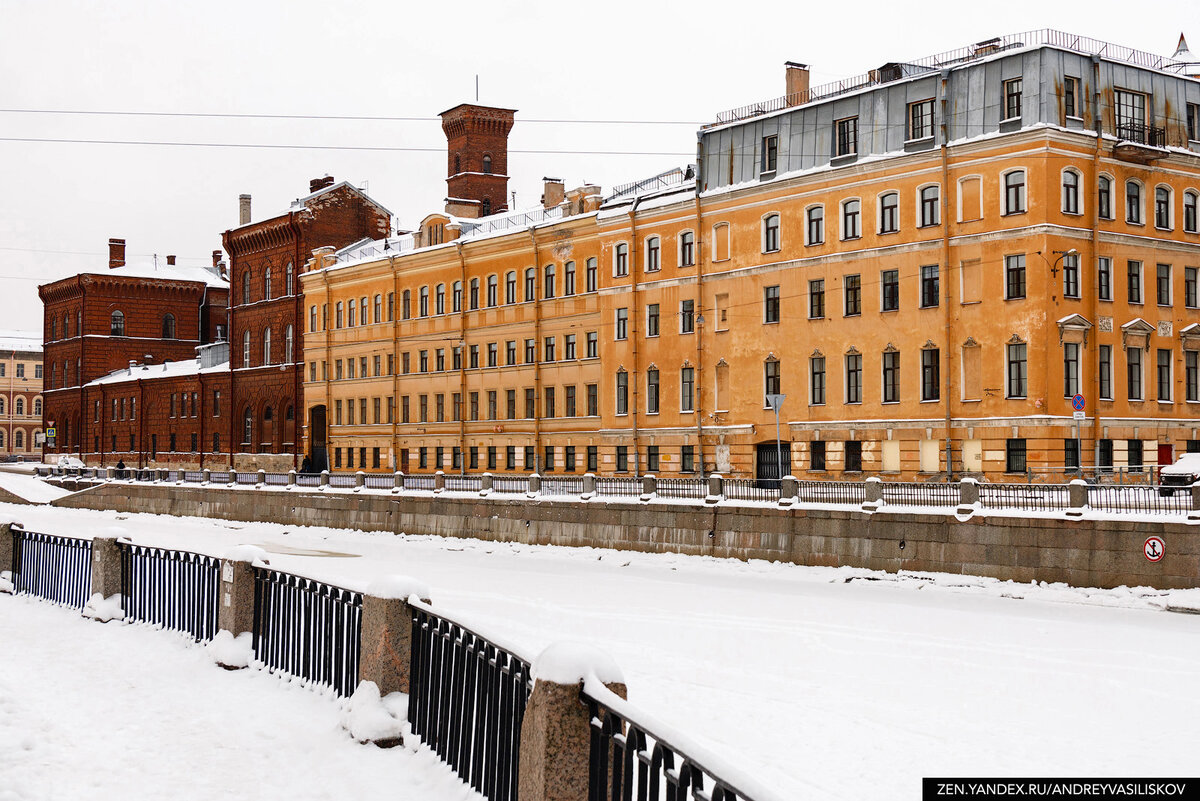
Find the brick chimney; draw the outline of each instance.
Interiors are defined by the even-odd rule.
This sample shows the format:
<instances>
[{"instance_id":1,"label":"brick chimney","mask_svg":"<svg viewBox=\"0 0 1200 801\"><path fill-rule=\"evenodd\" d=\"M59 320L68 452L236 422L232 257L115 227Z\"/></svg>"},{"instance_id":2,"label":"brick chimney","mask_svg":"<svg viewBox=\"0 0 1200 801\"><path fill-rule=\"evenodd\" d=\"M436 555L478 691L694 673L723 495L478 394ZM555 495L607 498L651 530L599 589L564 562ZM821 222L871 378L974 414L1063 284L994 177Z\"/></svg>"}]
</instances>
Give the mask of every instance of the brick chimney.
<instances>
[{"instance_id":1,"label":"brick chimney","mask_svg":"<svg viewBox=\"0 0 1200 801\"><path fill-rule=\"evenodd\" d=\"M214 250L212 253L212 266L215 268L219 266L221 262L222 258L222 250Z\"/></svg>"},{"instance_id":2,"label":"brick chimney","mask_svg":"<svg viewBox=\"0 0 1200 801\"><path fill-rule=\"evenodd\" d=\"M334 177L327 175L321 178L310 179L310 194L314 193L331 186L335 183Z\"/></svg>"},{"instance_id":3,"label":"brick chimney","mask_svg":"<svg viewBox=\"0 0 1200 801\"><path fill-rule=\"evenodd\" d=\"M251 222L251 194L241 194L239 197L239 225L245 225Z\"/></svg>"},{"instance_id":4,"label":"brick chimney","mask_svg":"<svg viewBox=\"0 0 1200 801\"><path fill-rule=\"evenodd\" d=\"M176 257L174 254L166 255L166 262L168 266L175 266L176 262Z\"/></svg>"},{"instance_id":5,"label":"brick chimney","mask_svg":"<svg viewBox=\"0 0 1200 801\"><path fill-rule=\"evenodd\" d=\"M126 243L125 239L109 238L109 269L115 269L125 266L125 257Z\"/></svg>"},{"instance_id":6,"label":"brick chimney","mask_svg":"<svg viewBox=\"0 0 1200 801\"><path fill-rule=\"evenodd\" d=\"M789 61L785 65L785 91L787 96L786 105L791 106L803 104L809 100L810 76L808 65Z\"/></svg>"},{"instance_id":7,"label":"brick chimney","mask_svg":"<svg viewBox=\"0 0 1200 801\"><path fill-rule=\"evenodd\" d=\"M544 208L548 209L556 207L563 203L565 199L565 185L563 180L559 178L544 177L543 182L544 186L542 198L542 203Z\"/></svg>"}]
</instances>

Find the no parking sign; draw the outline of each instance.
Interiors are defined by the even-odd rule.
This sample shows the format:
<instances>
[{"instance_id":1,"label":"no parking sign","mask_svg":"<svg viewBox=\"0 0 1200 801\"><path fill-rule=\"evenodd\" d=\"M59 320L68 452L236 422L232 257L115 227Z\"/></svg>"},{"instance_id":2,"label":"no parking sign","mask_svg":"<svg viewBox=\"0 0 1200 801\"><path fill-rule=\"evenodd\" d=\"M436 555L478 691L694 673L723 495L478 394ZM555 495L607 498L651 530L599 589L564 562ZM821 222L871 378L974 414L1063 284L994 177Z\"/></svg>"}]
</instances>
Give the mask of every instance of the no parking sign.
<instances>
[{"instance_id":1,"label":"no parking sign","mask_svg":"<svg viewBox=\"0 0 1200 801\"><path fill-rule=\"evenodd\" d=\"M1161 537L1155 536L1151 536L1146 539L1144 543L1144 556L1151 562L1157 562L1161 560L1165 554L1165 544Z\"/></svg>"}]
</instances>

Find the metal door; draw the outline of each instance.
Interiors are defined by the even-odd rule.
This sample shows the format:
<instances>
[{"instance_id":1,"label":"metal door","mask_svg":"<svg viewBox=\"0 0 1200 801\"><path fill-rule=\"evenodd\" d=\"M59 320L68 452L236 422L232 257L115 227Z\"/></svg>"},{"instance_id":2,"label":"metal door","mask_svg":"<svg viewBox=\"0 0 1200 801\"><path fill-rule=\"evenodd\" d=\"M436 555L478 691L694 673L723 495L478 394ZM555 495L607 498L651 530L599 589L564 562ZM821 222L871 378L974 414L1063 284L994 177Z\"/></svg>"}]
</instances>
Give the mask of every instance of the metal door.
<instances>
[{"instance_id":1,"label":"metal door","mask_svg":"<svg viewBox=\"0 0 1200 801\"><path fill-rule=\"evenodd\" d=\"M786 468L791 462L790 441L777 444L775 440L756 444L756 486L763 488L778 489L780 485L780 478L789 472ZM782 462L785 468L781 473L780 450L782 454Z\"/></svg>"}]
</instances>

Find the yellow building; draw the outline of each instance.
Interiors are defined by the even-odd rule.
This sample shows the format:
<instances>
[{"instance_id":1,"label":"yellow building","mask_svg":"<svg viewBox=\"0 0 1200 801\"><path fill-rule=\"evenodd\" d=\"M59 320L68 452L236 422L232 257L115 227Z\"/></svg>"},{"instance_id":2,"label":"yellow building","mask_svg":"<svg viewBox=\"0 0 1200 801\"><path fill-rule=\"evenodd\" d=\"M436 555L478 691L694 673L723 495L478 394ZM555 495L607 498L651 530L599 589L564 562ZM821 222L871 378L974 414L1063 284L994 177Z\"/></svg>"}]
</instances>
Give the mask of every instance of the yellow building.
<instances>
[{"instance_id":1,"label":"yellow building","mask_svg":"<svg viewBox=\"0 0 1200 801\"><path fill-rule=\"evenodd\" d=\"M333 469L472 470L778 476L776 420L766 396L781 395L780 436L788 470L799 477L983 475L995 480L1152 466L1200 445L1200 228L1200 79L1184 45L1172 60L1135 52L1114 60L1104 44L1047 30L879 69L832 87L809 88L806 67L789 63L785 97L727 113L700 131L698 168L672 171L602 195L596 186L567 192L548 179L541 209L475 217L470 203L449 201L450 214L429 216L416 233L318 255L301 279L311 322L305 341L309 421L326 411ZM310 452L327 436L310 422Z\"/></svg>"},{"instance_id":2,"label":"yellow building","mask_svg":"<svg viewBox=\"0 0 1200 801\"><path fill-rule=\"evenodd\" d=\"M43 378L43 362L41 336L33 332L11 331L0 331L0 460L17 459L38 459L43 429L43 400L42 396Z\"/></svg>"}]
</instances>

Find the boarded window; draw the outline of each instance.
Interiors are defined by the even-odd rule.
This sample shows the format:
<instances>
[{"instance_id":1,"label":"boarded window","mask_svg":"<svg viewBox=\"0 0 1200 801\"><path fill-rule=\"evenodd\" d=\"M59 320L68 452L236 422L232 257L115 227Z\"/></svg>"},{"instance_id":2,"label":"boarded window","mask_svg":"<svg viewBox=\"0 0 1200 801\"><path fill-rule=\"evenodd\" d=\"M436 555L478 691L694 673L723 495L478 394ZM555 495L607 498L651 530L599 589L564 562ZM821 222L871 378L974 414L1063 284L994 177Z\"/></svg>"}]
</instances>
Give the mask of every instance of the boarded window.
<instances>
[{"instance_id":1,"label":"boarded window","mask_svg":"<svg viewBox=\"0 0 1200 801\"><path fill-rule=\"evenodd\" d=\"M728 329L729 294L719 294L715 296L714 313L716 321L716 331L723 331Z\"/></svg>"},{"instance_id":2,"label":"boarded window","mask_svg":"<svg viewBox=\"0 0 1200 801\"><path fill-rule=\"evenodd\" d=\"M901 462L900 449L900 442L897 440L886 440L881 443L882 471L887 472L896 472L900 471Z\"/></svg>"},{"instance_id":3,"label":"boarded window","mask_svg":"<svg viewBox=\"0 0 1200 801\"><path fill-rule=\"evenodd\" d=\"M969 439L962 442L962 469L968 472L982 472L982 466L983 462L982 457L982 440L978 439Z\"/></svg>"},{"instance_id":4,"label":"boarded window","mask_svg":"<svg viewBox=\"0 0 1200 801\"><path fill-rule=\"evenodd\" d=\"M939 471L939 441L934 439L928 439L920 441L920 471L926 473L934 473Z\"/></svg>"},{"instance_id":5,"label":"boarded window","mask_svg":"<svg viewBox=\"0 0 1200 801\"><path fill-rule=\"evenodd\" d=\"M981 178L977 176L964 178L959 181L959 222L978 220L982 219L982 201Z\"/></svg>"},{"instance_id":6,"label":"boarded window","mask_svg":"<svg viewBox=\"0 0 1200 801\"><path fill-rule=\"evenodd\" d=\"M961 288L962 296L961 303L965 304L981 302L983 287L981 260L964 260L961 264Z\"/></svg>"},{"instance_id":7,"label":"boarded window","mask_svg":"<svg viewBox=\"0 0 1200 801\"><path fill-rule=\"evenodd\" d=\"M713 226L713 241L714 261L723 261L730 259L730 244L729 223L719 223Z\"/></svg>"},{"instance_id":8,"label":"boarded window","mask_svg":"<svg viewBox=\"0 0 1200 801\"><path fill-rule=\"evenodd\" d=\"M715 380L716 386L714 402L717 410L727 410L731 401L729 383L729 365L722 360L717 365L715 371Z\"/></svg>"},{"instance_id":9,"label":"boarded window","mask_svg":"<svg viewBox=\"0 0 1200 801\"><path fill-rule=\"evenodd\" d=\"M968 346L964 346L962 350L962 400L978 400L982 398L982 347L973 344Z\"/></svg>"}]
</instances>

